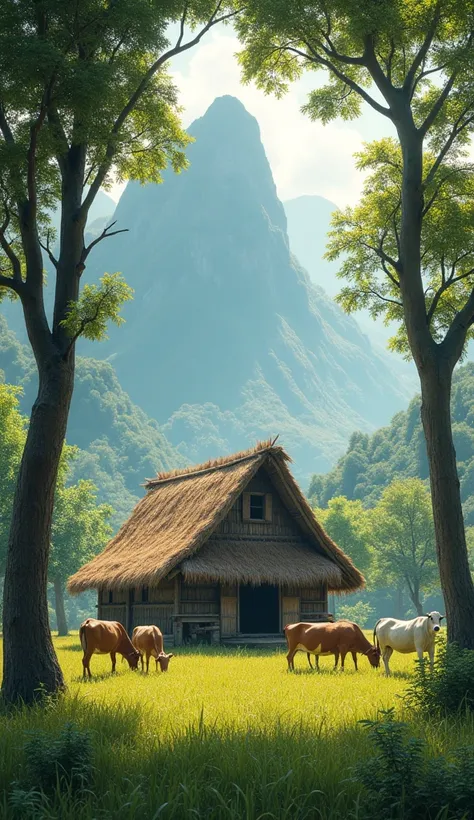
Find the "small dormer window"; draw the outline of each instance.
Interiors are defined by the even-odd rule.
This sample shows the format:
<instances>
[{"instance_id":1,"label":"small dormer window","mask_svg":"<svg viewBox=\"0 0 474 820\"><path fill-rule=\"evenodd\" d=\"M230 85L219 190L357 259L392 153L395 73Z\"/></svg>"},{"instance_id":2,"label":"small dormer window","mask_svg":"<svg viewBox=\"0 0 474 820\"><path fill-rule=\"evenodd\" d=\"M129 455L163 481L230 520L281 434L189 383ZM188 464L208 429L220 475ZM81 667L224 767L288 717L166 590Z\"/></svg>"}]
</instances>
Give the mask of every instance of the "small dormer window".
<instances>
[{"instance_id":1,"label":"small dormer window","mask_svg":"<svg viewBox=\"0 0 474 820\"><path fill-rule=\"evenodd\" d=\"M265 496L261 494L250 494L250 519L255 520L265 520Z\"/></svg>"}]
</instances>

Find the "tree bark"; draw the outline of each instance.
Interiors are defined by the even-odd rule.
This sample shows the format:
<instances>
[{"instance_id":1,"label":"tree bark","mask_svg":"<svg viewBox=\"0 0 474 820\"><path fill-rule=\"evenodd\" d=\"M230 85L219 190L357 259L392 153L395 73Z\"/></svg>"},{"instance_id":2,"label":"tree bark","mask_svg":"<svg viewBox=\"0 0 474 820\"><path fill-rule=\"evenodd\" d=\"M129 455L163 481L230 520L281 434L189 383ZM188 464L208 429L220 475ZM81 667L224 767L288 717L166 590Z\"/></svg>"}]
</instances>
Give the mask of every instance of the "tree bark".
<instances>
[{"instance_id":1,"label":"tree bark","mask_svg":"<svg viewBox=\"0 0 474 820\"><path fill-rule=\"evenodd\" d=\"M58 636L63 637L68 635L68 627L64 602L64 584L62 578L55 578L54 581L55 605L55 611L56 615Z\"/></svg>"},{"instance_id":2,"label":"tree bark","mask_svg":"<svg viewBox=\"0 0 474 820\"><path fill-rule=\"evenodd\" d=\"M422 390L422 420L427 446L438 562L442 590L445 603L448 640L464 648L474 649L474 585L470 574L455 450L452 433L450 401L451 397L452 365L439 358L420 374Z\"/></svg>"},{"instance_id":3,"label":"tree bark","mask_svg":"<svg viewBox=\"0 0 474 820\"><path fill-rule=\"evenodd\" d=\"M11 703L20 701L29 704L40 698L43 693L56 693L64 688L64 680L53 648L48 617L47 592L47 575L53 505L57 474L65 435L74 379L74 355L72 350L68 357L51 355L39 365L39 385L37 398L34 404L14 498L13 511L6 565L3 608L3 624L4 636L2 693L5 701Z\"/></svg>"}]
</instances>

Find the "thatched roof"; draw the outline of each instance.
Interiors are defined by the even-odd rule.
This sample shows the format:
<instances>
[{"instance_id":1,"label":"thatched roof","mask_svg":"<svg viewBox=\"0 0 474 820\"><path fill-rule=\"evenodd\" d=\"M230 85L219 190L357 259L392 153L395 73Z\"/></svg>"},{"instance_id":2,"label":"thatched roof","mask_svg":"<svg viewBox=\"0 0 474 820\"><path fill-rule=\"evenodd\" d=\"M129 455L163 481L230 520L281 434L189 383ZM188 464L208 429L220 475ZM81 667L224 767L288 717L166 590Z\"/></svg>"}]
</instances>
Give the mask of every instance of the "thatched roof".
<instances>
[{"instance_id":1,"label":"thatched roof","mask_svg":"<svg viewBox=\"0 0 474 820\"><path fill-rule=\"evenodd\" d=\"M210 581L218 581L229 584L239 583L263 584L284 584L290 581L292 585L309 587L323 583L327 583L329 587L340 588L342 580L342 571L335 563L317 552L305 543L286 541L270 541L262 539L223 540L211 539L197 552L182 562L181 569L186 582L203 583Z\"/></svg>"},{"instance_id":2,"label":"thatched roof","mask_svg":"<svg viewBox=\"0 0 474 820\"><path fill-rule=\"evenodd\" d=\"M121 588L155 585L174 569L181 569L186 577L259 583L282 580L287 583L314 583L327 581L331 591L353 591L363 586L365 580L349 559L330 539L316 520L310 507L288 468L290 458L283 449L271 442L264 442L249 450L183 470L176 470L160 475L146 482L147 494L138 503L128 520L102 552L70 578L68 588L71 593L77 594L91 588ZM205 544L251 479L263 466L288 510L298 521L305 542L290 544L276 540L271 542L248 539L225 545L226 555L220 553L216 542Z\"/></svg>"}]
</instances>

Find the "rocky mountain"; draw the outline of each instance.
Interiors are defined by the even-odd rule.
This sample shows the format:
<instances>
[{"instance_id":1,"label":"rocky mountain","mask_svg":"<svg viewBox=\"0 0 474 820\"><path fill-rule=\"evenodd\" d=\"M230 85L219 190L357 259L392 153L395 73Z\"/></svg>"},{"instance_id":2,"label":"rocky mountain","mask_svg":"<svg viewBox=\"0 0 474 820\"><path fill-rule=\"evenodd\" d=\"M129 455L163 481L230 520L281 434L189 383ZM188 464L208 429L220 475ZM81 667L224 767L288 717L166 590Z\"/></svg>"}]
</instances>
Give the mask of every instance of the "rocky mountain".
<instances>
[{"instance_id":1,"label":"rocky mountain","mask_svg":"<svg viewBox=\"0 0 474 820\"><path fill-rule=\"evenodd\" d=\"M311 279L289 251L285 210L278 198L257 123L236 98L219 97L189 130L195 141L189 148L190 169L177 176L166 171L163 185L128 183L113 216L128 232L100 245L93 260L96 274L120 269L135 290L135 300L125 307L126 327L111 329L109 341L92 350L112 361L122 386L145 412L159 421L170 440L190 461L239 448L257 439L279 433L295 460L296 473L305 481L310 472L326 470L342 452L353 429L372 430L406 404L408 393L351 318L346 316Z\"/></svg>"}]
</instances>

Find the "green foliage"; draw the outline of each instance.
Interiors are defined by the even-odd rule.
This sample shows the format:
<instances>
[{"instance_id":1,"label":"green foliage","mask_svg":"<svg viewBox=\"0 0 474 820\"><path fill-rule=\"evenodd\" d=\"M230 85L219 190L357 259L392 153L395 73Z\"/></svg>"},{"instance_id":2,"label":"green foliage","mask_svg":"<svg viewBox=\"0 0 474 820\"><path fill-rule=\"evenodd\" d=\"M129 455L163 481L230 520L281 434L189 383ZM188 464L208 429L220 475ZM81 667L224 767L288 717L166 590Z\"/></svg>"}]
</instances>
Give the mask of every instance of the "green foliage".
<instances>
[{"instance_id":1,"label":"green foliage","mask_svg":"<svg viewBox=\"0 0 474 820\"><path fill-rule=\"evenodd\" d=\"M70 303L67 317L61 323L70 337L74 339L83 336L90 340L98 340L106 338L107 321L111 321L119 327L125 321L120 315L120 310L123 304L131 299L133 295L133 290L124 281L120 274L110 274L106 273L101 277L100 285L85 285L78 300Z\"/></svg>"},{"instance_id":2,"label":"green foliage","mask_svg":"<svg viewBox=\"0 0 474 820\"><path fill-rule=\"evenodd\" d=\"M410 735L406 724L395 719L394 708L381 712L382 719L362 721L376 750L376 755L360 762L355 769L355 780L363 784L366 792L361 801L363 816L377 817L381 820L441 820L453 820L457 818L464 820L471 818L474 795L474 747L461 747L455 750L449 761L442 757L427 759L425 743L419 739Z\"/></svg>"},{"instance_id":3,"label":"green foliage","mask_svg":"<svg viewBox=\"0 0 474 820\"><path fill-rule=\"evenodd\" d=\"M419 479L412 479L393 481L384 491L372 514L372 526L373 552L372 575L373 583L381 585L394 584L399 587L405 584L418 615L422 614L421 594L436 588L439 584L432 506L430 492Z\"/></svg>"},{"instance_id":4,"label":"green foliage","mask_svg":"<svg viewBox=\"0 0 474 820\"><path fill-rule=\"evenodd\" d=\"M52 738L50 733L41 730L31 731L24 745L24 756L25 762L22 787L27 793L30 789L41 790L48 795L57 790L81 791L90 785L93 776L92 749L91 738L89 732L81 730L71 722L67 722L56 738Z\"/></svg>"},{"instance_id":5,"label":"green foliage","mask_svg":"<svg viewBox=\"0 0 474 820\"><path fill-rule=\"evenodd\" d=\"M360 571L364 573L368 570L371 560L370 550L371 530L371 524L370 517L360 501L351 501L343 496L336 496L329 500L327 509L315 508L315 515L329 535L335 542L353 561Z\"/></svg>"},{"instance_id":6,"label":"green foliage","mask_svg":"<svg viewBox=\"0 0 474 820\"><path fill-rule=\"evenodd\" d=\"M349 499L362 501L365 507L374 507L385 488L394 480L417 477L426 483L429 475L420 414L420 401L417 397L410 404L406 412L396 413L389 426L381 428L371 436L361 433L354 433L350 440L348 450L333 470L326 474L313 476L309 490L309 496L314 506L325 507L333 496L344 495ZM452 422L465 520L468 525L474 525L474 364L468 363L454 372L451 404Z\"/></svg>"},{"instance_id":7,"label":"green foliage","mask_svg":"<svg viewBox=\"0 0 474 820\"><path fill-rule=\"evenodd\" d=\"M353 605L343 605L338 607L338 619L348 620L358 624L361 628L365 628L374 621L375 609L367 602L359 601Z\"/></svg>"},{"instance_id":8,"label":"green foliage","mask_svg":"<svg viewBox=\"0 0 474 820\"><path fill-rule=\"evenodd\" d=\"M448 644L444 641L438 641L433 673L426 668L425 661L417 661L414 678L405 696L406 703L411 708L421 712L424 716L464 714L468 711L474 711L474 650L461 649L455 644Z\"/></svg>"},{"instance_id":9,"label":"green foliage","mask_svg":"<svg viewBox=\"0 0 474 820\"><path fill-rule=\"evenodd\" d=\"M26 437L26 420L19 411L19 397L22 393L20 388L0 383L0 522L0 578L3 574L12 510L13 498L17 475Z\"/></svg>"}]
</instances>

